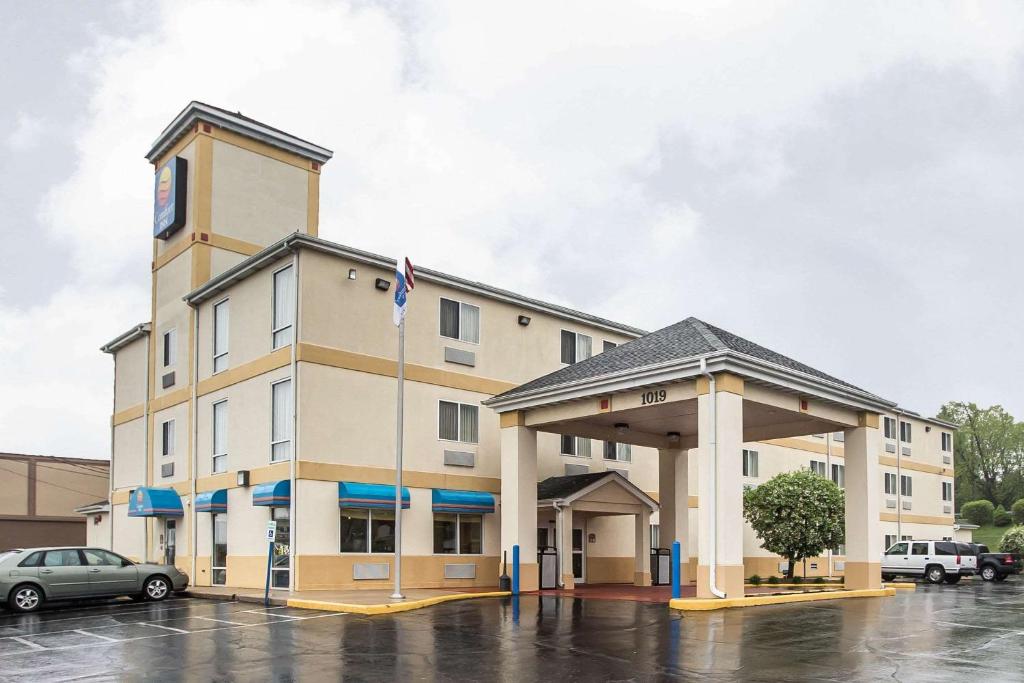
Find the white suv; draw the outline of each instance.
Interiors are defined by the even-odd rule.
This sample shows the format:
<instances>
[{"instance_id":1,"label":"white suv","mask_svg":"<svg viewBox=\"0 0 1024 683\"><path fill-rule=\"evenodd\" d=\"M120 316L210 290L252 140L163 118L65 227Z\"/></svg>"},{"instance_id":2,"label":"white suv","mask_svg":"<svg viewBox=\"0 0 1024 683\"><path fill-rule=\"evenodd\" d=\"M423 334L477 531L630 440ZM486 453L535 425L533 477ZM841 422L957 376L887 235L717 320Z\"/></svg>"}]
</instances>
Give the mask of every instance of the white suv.
<instances>
[{"instance_id":1,"label":"white suv","mask_svg":"<svg viewBox=\"0 0 1024 683\"><path fill-rule=\"evenodd\" d=\"M943 583L956 584L962 576L974 574L976 567L976 555L961 552L956 543L951 541L911 540L899 542L891 546L882 556L882 578L887 582L898 576L910 576L923 577L931 583L938 584Z\"/></svg>"}]
</instances>

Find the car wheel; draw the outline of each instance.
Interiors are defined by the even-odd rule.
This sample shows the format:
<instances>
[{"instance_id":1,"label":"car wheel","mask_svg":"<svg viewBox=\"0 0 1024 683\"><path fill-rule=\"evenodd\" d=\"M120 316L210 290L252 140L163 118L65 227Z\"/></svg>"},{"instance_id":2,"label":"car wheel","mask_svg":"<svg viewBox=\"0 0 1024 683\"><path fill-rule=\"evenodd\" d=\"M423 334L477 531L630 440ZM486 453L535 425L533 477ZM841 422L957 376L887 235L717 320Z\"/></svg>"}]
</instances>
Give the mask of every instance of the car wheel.
<instances>
[{"instance_id":1,"label":"car wheel","mask_svg":"<svg viewBox=\"0 0 1024 683\"><path fill-rule=\"evenodd\" d=\"M996 582L1001 582L1005 581L1008 577L1010 575L1006 574L997 574L995 578Z\"/></svg>"},{"instance_id":2,"label":"car wheel","mask_svg":"<svg viewBox=\"0 0 1024 683\"><path fill-rule=\"evenodd\" d=\"M28 584L24 584L16 587L11 593L9 599L9 606L14 612L25 613L33 612L39 609L44 601L42 590L36 586Z\"/></svg>"},{"instance_id":3,"label":"car wheel","mask_svg":"<svg viewBox=\"0 0 1024 683\"><path fill-rule=\"evenodd\" d=\"M162 576L155 576L149 578L145 583L143 592L147 600L160 601L166 598L170 591L170 584L168 579Z\"/></svg>"},{"instance_id":4,"label":"car wheel","mask_svg":"<svg viewBox=\"0 0 1024 683\"><path fill-rule=\"evenodd\" d=\"M895 575L891 574L882 574L882 580L885 582L892 582L896 578Z\"/></svg>"},{"instance_id":5,"label":"car wheel","mask_svg":"<svg viewBox=\"0 0 1024 683\"><path fill-rule=\"evenodd\" d=\"M945 579L945 571L943 567L936 565L934 565L927 568L926 573L926 579L933 584L941 584Z\"/></svg>"},{"instance_id":6,"label":"car wheel","mask_svg":"<svg viewBox=\"0 0 1024 683\"><path fill-rule=\"evenodd\" d=\"M997 573L995 569L991 566L986 566L981 569L980 576L985 581L994 581L997 577Z\"/></svg>"},{"instance_id":7,"label":"car wheel","mask_svg":"<svg viewBox=\"0 0 1024 683\"><path fill-rule=\"evenodd\" d=\"M950 585L959 583L962 577L958 575L948 576L945 579L945 583Z\"/></svg>"}]
</instances>

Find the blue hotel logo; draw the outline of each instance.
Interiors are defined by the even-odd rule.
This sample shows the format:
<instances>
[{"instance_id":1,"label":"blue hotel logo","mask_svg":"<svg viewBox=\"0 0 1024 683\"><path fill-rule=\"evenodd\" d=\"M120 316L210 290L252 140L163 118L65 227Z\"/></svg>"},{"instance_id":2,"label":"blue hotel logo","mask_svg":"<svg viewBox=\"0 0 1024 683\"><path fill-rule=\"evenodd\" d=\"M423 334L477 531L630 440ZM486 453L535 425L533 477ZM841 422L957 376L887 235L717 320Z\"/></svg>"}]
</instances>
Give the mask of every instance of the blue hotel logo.
<instances>
[{"instance_id":1,"label":"blue hotel logo","mask_svg":"<svg viewBox=\"0 0 1024 683\"><path fill-rule=\"evenodd\" d=\"M166 239L185 224L186 212L187 160L175 156L156 173L155 181L154 214L154 237L158 239Z\"/></svg>"}]
</instances>

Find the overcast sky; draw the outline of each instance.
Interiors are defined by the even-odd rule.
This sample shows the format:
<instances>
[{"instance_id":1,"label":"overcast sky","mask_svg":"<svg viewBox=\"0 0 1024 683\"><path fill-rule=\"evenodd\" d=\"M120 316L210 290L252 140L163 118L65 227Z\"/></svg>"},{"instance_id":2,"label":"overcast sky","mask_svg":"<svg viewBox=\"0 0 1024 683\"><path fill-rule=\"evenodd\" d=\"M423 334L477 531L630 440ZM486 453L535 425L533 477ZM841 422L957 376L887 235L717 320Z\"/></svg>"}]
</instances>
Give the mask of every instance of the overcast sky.
<instances>
[{"instance_id":1,"label":"overcast sky","mask_svg":"<svg viewBox=\"0 0 1024 683\"><path fill-rule=\"evenodd\" d=\"M152 170L142 156L158 133L193 98L235 110L335 150L321 177L321 237L391 256L406 251L417 263L558 302L651 330L694 315L929 415L949 399L1001 404L1024 418L1022 237L1024 155L1024 6L1019 3L698 3L404 2L235 2L0 2L0 233L0 451L107 457L113 364L97 347L149 316Z\"/></svg>"}]
</instances>

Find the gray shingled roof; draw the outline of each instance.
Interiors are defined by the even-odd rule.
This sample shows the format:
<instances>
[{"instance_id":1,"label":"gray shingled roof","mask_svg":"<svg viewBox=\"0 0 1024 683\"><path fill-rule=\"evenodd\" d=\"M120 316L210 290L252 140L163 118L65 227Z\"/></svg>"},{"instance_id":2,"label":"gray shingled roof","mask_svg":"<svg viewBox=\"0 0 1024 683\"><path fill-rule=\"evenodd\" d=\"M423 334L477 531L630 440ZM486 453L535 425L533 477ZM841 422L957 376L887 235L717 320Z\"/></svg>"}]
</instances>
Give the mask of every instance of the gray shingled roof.
<instances>
[{"instance_id":1,"label":"gray shingled roof","mask_svg":"<svg viewBox=\"0 0 1024 683\"><path fill-rule=\"evenodd\" d=\"M553 477L548 478L538 483L537 500L557 500L565 498L608 476L608 471Z\"/></svg>"},{"instance_id":2,"label":"gray shingled roof","mask_svg":"<svg viewBox=\"0 0 1024 683\"><path fill-rule=\"evenodd\" d=\"M511 398L540 389L578 382L624 371L635 370L670 362L697 358L717 352L730 351L774 364L820 379L836 383L860 392L864 390L795 360L695 318L691 317L677 323L635 339L585 360L540 377L497 396L493 400Z\"/></svg>"}]
</instances>

